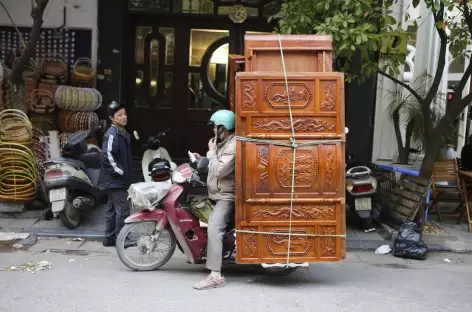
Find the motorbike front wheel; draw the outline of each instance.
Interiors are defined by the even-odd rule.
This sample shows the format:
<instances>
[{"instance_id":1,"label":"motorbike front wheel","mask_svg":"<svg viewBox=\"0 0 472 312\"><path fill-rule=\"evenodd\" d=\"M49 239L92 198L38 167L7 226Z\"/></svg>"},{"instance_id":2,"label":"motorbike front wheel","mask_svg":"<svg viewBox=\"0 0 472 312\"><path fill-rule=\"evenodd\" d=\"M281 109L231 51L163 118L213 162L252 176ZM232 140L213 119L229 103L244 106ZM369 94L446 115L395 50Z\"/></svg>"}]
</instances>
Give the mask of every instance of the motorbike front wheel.
<instances>
[{"instance_id":1,"label":"motorbike front wheel","mask_svg":"<svg viewBox=\"0 0 472 312\"><path fill-rule=\"evenodd\" d=\"M175 235L171 230L165 229L160 232L156 232L156 228L157 222L148 221L146 222L142 222L126 224L122 229L117 237L116 244L117 253L121 261L130 269L136 271L148 271L157 270L168 262L174 253L176 245L176 239ZM137 250L138 255L135 259L127 254L128 251L133 249ZM132 231L143 226L145 227L144 231L128 236ZM152 256L153 252L158 252L161 259ZM164 249L160 248L160 243L165 243L168 245ZM148 259L152 261L149 263L145 263L143 262Z\"/></svg>"},{"instance_id":2,"label":"motorbike front wheel","mask_svg":"<svg viewBox=\"0 0 472 312\"><path fill-rule=\"evenodd\" d=\"M74 207L71 201L66 201L64 205L64 209L63 210L59 212L59 218L64 225L69 229L75 229L80 223L81 216L81 212L80 209Z\"/></svg>"}]
</instances>

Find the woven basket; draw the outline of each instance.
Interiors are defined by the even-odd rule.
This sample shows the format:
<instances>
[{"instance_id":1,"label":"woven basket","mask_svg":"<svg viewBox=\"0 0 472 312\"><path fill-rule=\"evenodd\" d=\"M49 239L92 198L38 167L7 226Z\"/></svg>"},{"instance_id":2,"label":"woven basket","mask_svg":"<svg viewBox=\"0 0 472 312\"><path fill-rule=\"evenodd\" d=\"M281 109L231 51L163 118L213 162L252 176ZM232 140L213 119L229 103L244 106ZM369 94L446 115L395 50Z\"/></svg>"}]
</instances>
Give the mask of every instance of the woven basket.
<instances>
[{"instance_id":1,"label":"woven basket","mask_svg":"<svg viewBox=\"0 0 472 312\"><path fill-rule=\"evenodd\" d=\"M99 127L99 120L98 115L94 112L80 112L64 111L60 111L58 118L58 124L60 132L72 133L78 131L93 129Z\"/></svg>"},{"instance_id":2,"label":"woven basket","mask_svg":"<svg viewBox=\"0 0 472 312\"><path fill-rule=\"evenodd\" d=\"M8 109L0 112L0 142L9 142L23 144L30 144L32 139L32 126L26 114L19 110L13 109Z\"/></svg>"},{"instance_id":3,"label":"woven basket","mask_svg":"<svg viewBox=\"0 0 472 312\"><path fill-rule=\"evenodd\" d=\"M30 114L29 118L32 125L34 127L40 130L44 133L48 133L49 131L53 131L57 130L56 121L56 117L54 113L48 114L42 114L30 113Z\"/></svg>"},{"instance_id":4,"label":"woven basket","mask_svg":"<svg viewBox=\"0 0 472 312\"><path fill-rule=\"evenodd\" d=\"M36 184L38 177L38 169L36 156L34 154L28 147L20 144L0 142L0 200L15 201L28 201L33 200L36 196Z\"/></svg>"},{"instance_id":5,"label":"woven basket","mask_svg":"<svg viewBox=\"0 0 472 312\"><path fill-rule=\"evenodd\" d=\"M67 75L67 63L66 59L62 56L57 54L53 54L45 57L42 60L41 75L47 78L61 77L66 77Z\"/></svg>"},{"instance_id":6,"label":"woven basket","mask_svg":"<svg viewBox=\"0 0 472 312\"><path fill-rule=\"evenodd\" d=\"M78 59L75 63L73 67L73 71L72 72L75 78L75 79L83 81L93 81L95 78L96 71L93 67L92 61L88 58L83 57Z\"/></svg>"},{"instance_id":7,"label":"woven basket","mask_svg":"<svg viewBox=\"0 0 472 312\"><path fill-rule=\"evenodd\" d=\"M37 89L32 92L31 97L31 101L30 110L33 112L40 114L48 114L54 112L55 108L54 98L52 93L46 90L42 89Z\"/></svg>"},{"instance_id":8,"label":"woven basket","mask_svg":"<svg viewBox=\"0 0 472 312\"><path fill-rule=\"evenodd\" d=\"M55 96L55 102L58 107L64 110L75 111L94 111L100 108L102 104L102 96L98 90L91 88L82 88L66 86L59 86L56 91Z\"/></svg>"}]
</instances>

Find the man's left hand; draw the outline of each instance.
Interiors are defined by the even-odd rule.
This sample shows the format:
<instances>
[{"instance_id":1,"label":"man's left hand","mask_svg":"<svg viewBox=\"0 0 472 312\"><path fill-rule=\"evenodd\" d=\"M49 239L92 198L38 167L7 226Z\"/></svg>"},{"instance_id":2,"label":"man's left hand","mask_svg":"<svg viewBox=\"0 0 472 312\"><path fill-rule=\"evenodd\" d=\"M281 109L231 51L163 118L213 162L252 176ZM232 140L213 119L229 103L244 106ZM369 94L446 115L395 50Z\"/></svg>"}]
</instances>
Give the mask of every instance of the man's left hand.
<instances>
[{"instance_id":1,"label":"man's left hand","mask_svg":"<svg viewBox=\"0 0 472 312\"><path fill-rule=\"evenodd\" d=\"M210 140L208 144L209 151L216 151L216 140L217 139L214 138L210 139Z\"/></svg>"}]
</instances>

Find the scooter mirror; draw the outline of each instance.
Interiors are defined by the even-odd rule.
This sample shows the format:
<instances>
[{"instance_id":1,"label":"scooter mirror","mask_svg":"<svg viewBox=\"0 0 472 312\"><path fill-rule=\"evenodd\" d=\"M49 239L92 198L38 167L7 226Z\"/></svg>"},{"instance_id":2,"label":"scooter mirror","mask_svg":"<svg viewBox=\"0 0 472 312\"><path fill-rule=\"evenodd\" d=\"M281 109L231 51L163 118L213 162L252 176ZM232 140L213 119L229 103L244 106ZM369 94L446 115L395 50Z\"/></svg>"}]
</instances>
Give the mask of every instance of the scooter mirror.
<instances>
[{"instance_id":1,"label":"scooter mirror","mask_svg":"<svg viewBox=\"0 0 472 312\"><path fill-rule=\"evenodd\" d=\"M138 133L135 129L135 131L133 131L134 138L137 140L141 139L140 138Z\"/></svg>"}]
</instances>

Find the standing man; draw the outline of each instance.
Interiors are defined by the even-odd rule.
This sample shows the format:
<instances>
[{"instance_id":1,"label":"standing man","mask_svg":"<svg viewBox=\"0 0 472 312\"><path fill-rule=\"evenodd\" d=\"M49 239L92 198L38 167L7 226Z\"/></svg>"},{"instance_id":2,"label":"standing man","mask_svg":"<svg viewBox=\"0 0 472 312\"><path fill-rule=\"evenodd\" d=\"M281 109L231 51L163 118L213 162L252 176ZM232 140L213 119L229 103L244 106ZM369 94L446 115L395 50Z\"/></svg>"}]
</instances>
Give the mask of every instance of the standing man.
<instances>
[{"instance_id":1,"label":"standing man","mask_svg":"<svg viewBox=\"0 0 472 312\"><path fill-rule=\"evenodd\" d=\"M130 215L130 209L127 200L127 190L131 183L132 164L131 151L131 138L125 129L127 122L126 108L114 101L108 106L107 112L112 123L104 135L101 157L100 187L105 190L108 196L108 201L105 216L106 223L105 236L103 243L104 247L115 246L116 238L124 224L124 220Z\"/></svg>"},{"instance_id":2,"label":"standing man","mask_svg":"<svg viewBox=\"0 0 472 312\"><path fill-rule=\"evenodd\" d=\"M213 127L215 135L209 142L207 156L209 163L207 183L209 198L216 203L209 219L208 228L207 259L206 266L211 272L208 277L194 286L195 289L201 290L225 286L225 279L221 272L223 252L223 238L229 221L233 214L235 207L235 157L236 151L235 124L235 116L233 112L228 110L221 110L214 113L210 119L210 123ZM196 159L201 159L201 155L195 154Z\"/></svg>"}]
</instances>

